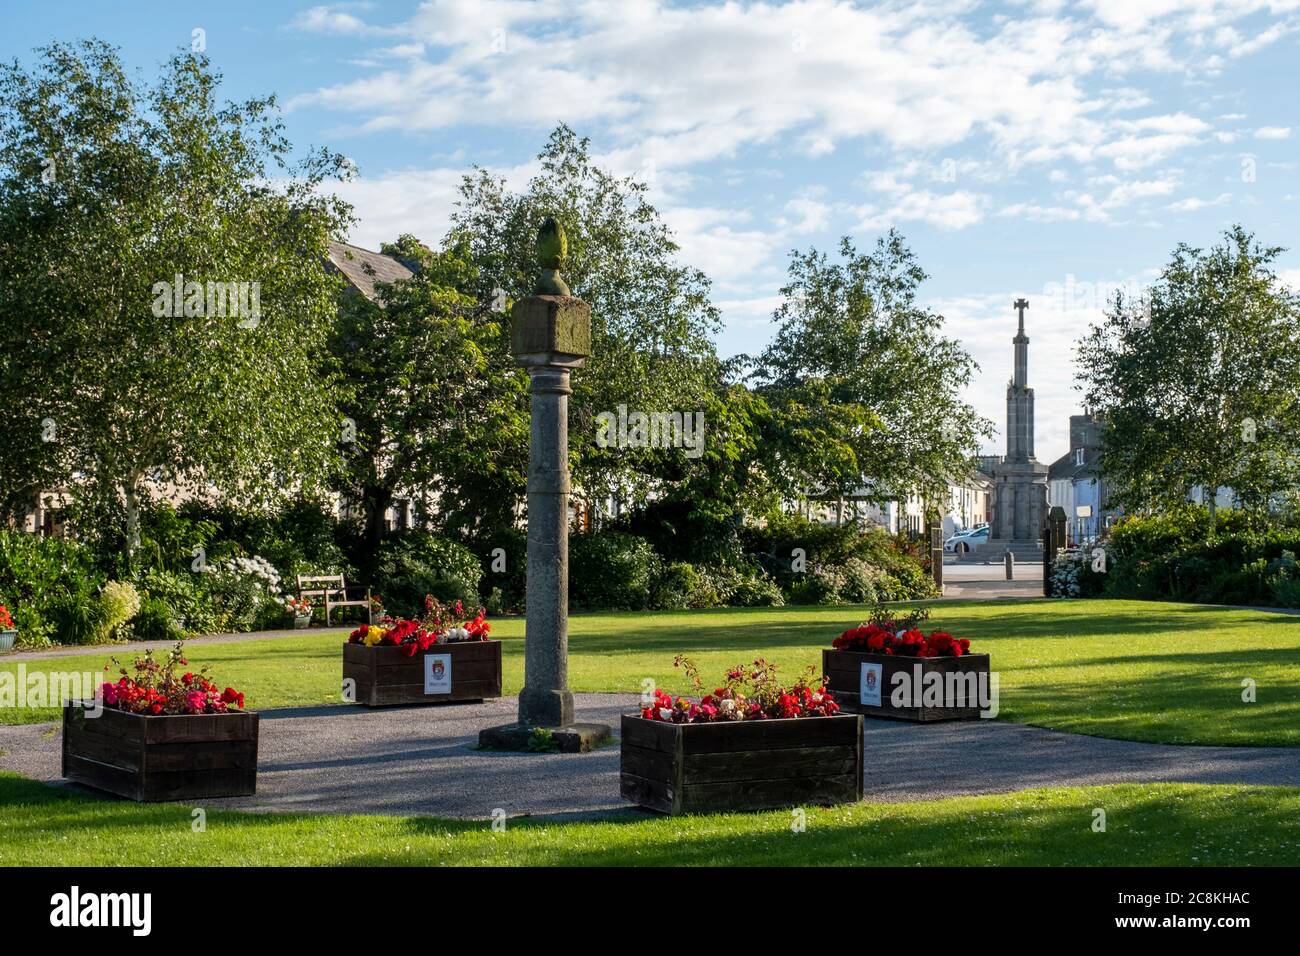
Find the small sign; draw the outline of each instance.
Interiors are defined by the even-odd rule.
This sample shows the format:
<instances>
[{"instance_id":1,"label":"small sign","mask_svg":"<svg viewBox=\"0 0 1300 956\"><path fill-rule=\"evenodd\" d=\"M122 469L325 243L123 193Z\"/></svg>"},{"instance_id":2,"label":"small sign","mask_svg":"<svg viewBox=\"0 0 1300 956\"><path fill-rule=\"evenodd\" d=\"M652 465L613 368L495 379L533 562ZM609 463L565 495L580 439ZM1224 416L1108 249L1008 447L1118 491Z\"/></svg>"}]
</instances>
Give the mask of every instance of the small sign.
<instances>
[{"instance_id":1,"label":"small sign","mask_svg":"<svg viewBox=\"0 0 1300 956\"><path fill-rule=\"evenodd\" d=\"M424 658L425 694L450 694L452 690L452 670L450 654L426 654Z\"/></svg>"},{"instance_id":2,"label":"small sign","mask_svg":"<svg viewBox=\"0 0 1300 956\"><path fill-rule=\"evenodd\" d=\"M861 664L859 703L865 706L881 706L881 686L883 682L883 665L879 663L871 663L865 662Z\"/></svg>"}]
</instances>

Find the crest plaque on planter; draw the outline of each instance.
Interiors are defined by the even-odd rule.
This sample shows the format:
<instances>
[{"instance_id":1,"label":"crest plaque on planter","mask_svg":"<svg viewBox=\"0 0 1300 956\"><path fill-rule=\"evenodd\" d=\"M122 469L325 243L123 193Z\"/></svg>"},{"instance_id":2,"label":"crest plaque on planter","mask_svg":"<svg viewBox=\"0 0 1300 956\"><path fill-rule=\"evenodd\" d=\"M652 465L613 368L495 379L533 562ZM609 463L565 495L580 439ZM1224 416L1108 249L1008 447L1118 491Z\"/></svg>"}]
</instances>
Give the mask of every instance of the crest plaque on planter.
<instances>
[{"instance_id":1,"label":"crest plaque on planter","mask_svg":"<svg viewBox=\"0 0 1300 956\"><path fill-rule=\"evenodd\" d=\"M452 669L451 654L426 654L424 658L425 672L425 695L451 694L452 689Z\"/></svg>"}]
</instances>

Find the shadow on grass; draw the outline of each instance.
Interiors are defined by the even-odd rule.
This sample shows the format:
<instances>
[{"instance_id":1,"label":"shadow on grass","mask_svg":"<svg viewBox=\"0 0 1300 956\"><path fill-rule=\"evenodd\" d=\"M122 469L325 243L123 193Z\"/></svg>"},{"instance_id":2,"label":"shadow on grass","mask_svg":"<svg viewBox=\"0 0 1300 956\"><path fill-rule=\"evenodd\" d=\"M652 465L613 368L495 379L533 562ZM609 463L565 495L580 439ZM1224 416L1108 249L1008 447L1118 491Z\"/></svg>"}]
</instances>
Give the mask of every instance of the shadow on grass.
<instances>
[{"instance_id":1,"label":"shadow on grass","mask_svg":"<svg viewBox=\"0 0 1300 956\"><path fill-rule=\"evenodd\" d=\"M806 831L794 834L789 811L715 817L656 819L628 816L567 831L575 839L565 840L566 831L544 821L510 821L518 844L508 850L512 861L565 866L767 866L1128 865L1294 865L1300 862L1300 824L1295 814L1300 798L1290 790L1284 802L1270 789L1165 788L1149 789L1119 787L1060 791L1031 791L994 798L889 806L863 804L824 811L808 810ZM404 827L414 834L440 838L446 834L442 821L411 819ZM349 857L346 865L377 865L387 861L383 852ZM1092 832L1093 810L1099 803L1107 809L1107 833Z\"/></svg>"},{"instance_id":2,"label":"shadow on grass","mask_svg":"<svg viewBox=\"0 0 1300 956\"><path fill-rule=\"evenodd\" d=\"M657 818L633 810L605 814L595 821L585 817L511 818L504 833L491 833L489 822L418 818L360 818L300 814L254 814L212 809L208 825L239 847L253 866L263 861L259 849L278 862L294 862L301 857L342 865L442 864L465 865L521 864L578 866L965 865L1219 865L1300 865L1300 788L1127 785L1112 787L1045 790L909 804L857 804L825 810L809 808L805 833L792 833L789 811L707 817ZM147 805L98 799L0 774L0 800L9 809L0 828L6 838L0 850L66 843L64 865L77 862L77 847L107 843L123 854L147 853L159 832L189 826L190 804ZM333 832L340 826L368 833L369 852L331 854ZM1107 831L1092 831L1095 808L1106 809Z\"/></svg>"},{"instance_id":3,"label":"shadow on grass","mask_svg":"<svg viewBox=\"0 0 1300 956\"><path fill-rule=\"evenodd\" d=\"M790 648L828 645L842 630L859 625L871 610L865 607L790 607L697 612L698 618L689 613L626 615L590 615L571 631L570 640L574 652L612 654L651 650L674 654L686 645L697 652L724 651L739 647ZM1057 639L1147 635L1207 628L1206 618L1221 618L1226 614L1237 615L1228 622L1217 621L1211 626L1235 632L1264 626L1274 633L1284 628L1300 642L1300 617L1192 606L1154 604L1121 612L1106 603L1089 608L1089 602L1073 602L1068 605L1036 601L1002 605L998 614L984 604L934 606L927 629L948 629L973 641L1026 638Z\"/></svg>"}]
</instances>

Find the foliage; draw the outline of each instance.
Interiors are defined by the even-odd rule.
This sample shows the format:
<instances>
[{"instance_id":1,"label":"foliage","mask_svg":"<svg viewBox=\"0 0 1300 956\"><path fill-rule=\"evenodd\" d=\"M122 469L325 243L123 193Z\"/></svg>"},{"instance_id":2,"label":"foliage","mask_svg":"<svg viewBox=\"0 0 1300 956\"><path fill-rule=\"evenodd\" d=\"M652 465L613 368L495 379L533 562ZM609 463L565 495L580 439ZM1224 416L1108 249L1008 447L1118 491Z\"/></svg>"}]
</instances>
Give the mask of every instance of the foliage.
<instances>
[{"instance_id":1,"label":"foliage","mask_svg":"<svg viewBox=\"0 0 1300 956\"><path fill-rule=\"evenodd\" d=\"M655 584L661 572L662 560L647 540L618 531L602 531L572 536L570 543L570 604L577 609L618 609L639 610L649 607Z\"/></svg>"},{"instance_id":2,"label":"foliage","mask_svg":"<svg viewBox=\"0 0 1300 956\"><path fill-rule=\"evenodd\" d=\"M143 508L140 517L140 545L136 554L137 566L143 569L161 571L177 571L190 569L199 553L216 557L213 546L220 528L211 515L205 513L196 505L189 505L181 513L168 502L158 502Z\"/></svg>"},{"instance_id":3,"label":"foliage","mask_svg":"<svg viewBox=\"0 0 1300 956\"><path fill-rule=\"evenodd\" d=\"M1086 389L1088 404L1106 420L1100 465L1110 481L1111 501L1131 511L1169 509L1179 507L1197 487L1211 500L1207 538L1216 533L1213 498L1219 488L1230 487L1246 510L1264 511L1272 499L1300 487L1300 350L1300 300L1271 268L1281 249L1262 246L1240 226L1235 226L1208 252L1180 243L1145 302L1132 302L1118 292L1107 315L1078 346L1079 380Z\"/></svg>"},{"instance_id":4,"label":"foliage","mask_svg":"<svg viewBox=\"0 0 1300 956\"><path fill-rule=\"evenodd\" d=\"M364 512L359 563L368 568L385 532L385 513L399 490L413 491L437 485L438 509L419 511L417 521L459 536L508 527L513 523L515 502L524 491L528 446L527 375L510 360L508 315L493 311L491 299L475 299L476 273L464 243L435 253L408 235L382 250L417 268L410 280L376 286L379 305L350 290L343 298L331 346L349 386L344 408L355 433L347 451L343 488Z\"/></svg>"},{"instance_id":5,"label":"foliage","mask_svg":"<svg viewBox=\"0 0 1300 956\"><path fill-rule=\"evenodd\" d=\"M306 496L298 496L273 511L252 511L225 505L184 504L179 510L180 518L198 528L216 527L205 539L206 556L209 562L236 556L263 555L288 582L299 574L343 574L354 577L354 567L346 558L337 541L337 522L333 515L334 506L325 500ZM168 566L168 570L185 571L192 566L184 551L181 564Z\"/></svg>"},{"instance_id":6,"label":"foliage","mask_svg":"<svg viewBox=\"0 0 1300 956\"><path fill-rule=\"evenodd\" d=\"M277 624L282 617L281 592L281 578L276 570L264 557L230 557L207 565L199 584L199 592L209 601L217 632L242 632L251 630L260 624Z\"/></svg>"},{"instance_id":7,"label":"foliage","mask_svg":"<svg viewBox=\"0 0 1300 956\"><path fill-rule=\"evenodd\" d=\"M464 178L446 245L453 249L465 243L475 267L476 301L514 301L533 293L539 275L534 244L540 222L550 215L565 229L569 251L561 271L572 292L591 306L592 355L573 382L571 452L576 483L598 498L616 490L643 499L664 456L651 449L602 448L597 444L595 416L623 405L645 411L698 410L716 375L713 336L720 326L719 313L710 300L710 283L703 273L680 263L673 235L647 198L647 184L617 177L593 163L588 142L563 125L556 128L539 156L539 170L520 194L508 190L505 181L480 168Z\"/></svg>"},{"instance_id":8,"label":"foliage","mask_svg":"<svg viewBox=\"0 0 1300 956\"><path fill-rule=\"evenodd\" d=\"M327 240L347 222L347 207L319 191L324 180L346 169L343 156L311 151L292 167L274 97L234 105L217 102L219 79L204 55L186 50L166 62L156 83L146 88L124 71L116 48L93 40L47 46L31 71L14 62L0 67L0 384L7 398L0 410L0 491L10 509L22 511L42 489L65 487L74 490L74 518L101 536L100 551L134 551L149 478L203 491L214 488L231 501L263 504L324 481L334 458L334 386L320 349L333 319L337 279L326 271ZM224 292L245 283L248 309L233 310L210 283Z\"/></svg>"},{"instance_id":9,"label":"foliage","mask_svg":"<svg viewBox=\"0 0 1300 956\"><path fill-rule=\"evenodd\" d=\"M559 751L559 744L551 730L543 727L536 727L531 732L527 741L527 751L538 753L554 753Z\"/></svg>"},{"instance_id":10,"label":"foliage","mask_svg":"<svg viewBox=\"0 0 1300 956\"><path fill-rule=\"evenodd\" d=\"M1102 592L1107 596L1263 606L1289 606L1293 576L1285 555L1300 552L1300 529L1271 526L1250 513L1238 510L1220 511L1216 521L1218 533L1212 541L1205 538L1211 521L1206 507L1185 506L1163 514L1148 516L1129 516L1114 527L1107 542L1108 559ZM1083 597L1094 592L1084 589Z\"/></svg>"},{"instance_id":11,"label":"foliage","mask_svg":"<svg viewBox=\"0 0 1300 956\"><path fill-rule=\"evenodd\" d=\"M385 540L378 551L372 590L382 595L385 608L392 613L404 617L414 617L422 612L426 595L431 595L445 603L460 601L471 607L479 605L479 583L482 573L478 558L465 546L451 539L420 531L410 531Z\"/></svg>"},{"instance_id":12,"label":"foliage","mask_svg":"<svg viewBox=\"0 0 1300 956\"><path fill-rule=\"evenodd\" d=\"M959 343L942 335L943 317L919 305L918 289L927 276L900 234L891 230L870 252L860 252L848 236L840 241L839 262L816 250L791 253L788 282L781 290L783 301L774 314L776 337L757 360L754 375L764 399L825 412L818 421L838 413L844 424L840 437L802 487L803 491L842 495L863 490L879 502L913 491L935 501L946 491L946 480L968 473L981 436L991 435L991 425L959 397L978 366Z\"/></svg>"},{"instance_id":13,"label":"foliage","mask_svg":"<svg viewBox=\"0 0 1300 956\"><path fill-rule=\"evenodd\" d=\"M483 590L487 593L484 598L489 610L494 612L509 609L523 611L526 601L527 541L525 530L513 526L496 530L484 536L472 539L469 544L479 557L482 573ZM496 595L495 601L490 598L494 591Z\"/></svg>"},{"instance_id":14,"label":"foliage","mask_svg":"<svg viewBox=\"0 0 1300 956\"><path fill-rule=\"evenodd\" d=\"M1053 595L1060 598L1081 597L1098 597L1104 592L1107 582L1106 572L1094 570L1094 548L1079 550L1063 550L1057 553L1052 563L1051 574ZM1107 554L1104 565L1108 569L1113 566L1113 559Z\"/></svg>"},{"instance_id":15,"label":"foliage","mask_svg":"<svg viewBox=\"0 0 1300 956\"><path fill-rule=\"evenodd\" d=\"M99 597L100 611L97 631L95 635L96 642L103 642L117 637L121 629L137 615L141 608L141 598L135 587L130 582L110 581L104 585Z\"/></svg>"},{"instance_id":16,"label":"foliage","mask_svg":"<svg viewBox=\"0 0 1300 956\"><path fill-rule=\"evenodd\" d=\"M654 582L649 607L666 610L728 606L779 606L785 603L784 596L777 582L753 561L742 556L724 563L693 565L685 561L664 562Z\"/></svg>"},{"instance_id":17,"label":"foliage","mask_svg":"<svg viewBox=\"0 0 1300 956\"><path fill-rule=\"evenodd\" d=\"M142 610L147 616L143 623L138 618L134 628L143 639L161 639L175 627L187 635L213 633L218 631L218 620L206 589L199 586L205 583L203 575L191 572L147 571L140 580L140 587L146 596ZM165 611L172 627L160 623Z\"/></svg>"},{"instance_id":18,"label":"foliage","mask_svg":"<svg viewBox=\"0 0 1300 956\"><path fill-rule=\"evenodd\" d=\"M741 532L745 547L770 571L790 603L812 604L873 603L880 601L900 601L936 596L937 588L917 557L910 542L874 526L852 524L834 525L811 521L799 515L773 514L760 526L748 526Z\"/></svg>"},{"instance_id":19,"label":"foliage","mask_svg":"<svg viewBox=\"0 0 1300 956\"><path fill-rule=\"evenodd\" d=\"M131 623L134 638L141 640L168 642L183 640L187 635L181 626L175 609L162 598L146 595L142 601L140 610Z\"/></svg>"},{"instance_id":20,"label":"foliage","mask_svg":"<svg viewBox=\"0 0 1300 956\"><path fill-rule=\"evenodd\" d=\"M68 643L84 643L92 639L95 625L93 609L98 606L97 595L103 579L95 568L92 552L75 541L0 529L0 599L10 607L19 633L18 641L25 646L41 646L57 641Z\"/></svg>"}]
</instances>

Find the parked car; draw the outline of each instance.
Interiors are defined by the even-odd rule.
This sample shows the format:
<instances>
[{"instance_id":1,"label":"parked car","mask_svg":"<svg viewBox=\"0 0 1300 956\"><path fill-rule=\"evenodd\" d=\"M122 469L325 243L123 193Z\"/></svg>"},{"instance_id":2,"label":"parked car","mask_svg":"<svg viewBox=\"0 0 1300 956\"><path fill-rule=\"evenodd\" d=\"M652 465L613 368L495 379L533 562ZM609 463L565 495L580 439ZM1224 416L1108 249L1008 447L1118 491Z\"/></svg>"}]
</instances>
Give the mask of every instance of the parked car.
<instances>
[{"instance_id":1,"label":"parked car","mask_svg":"<svg viewBox=\"0 0 1300 956\"><path fill-rule=\"evenodd\" d=\"M962 532L949 538L945 543L945 551L958 554L965 553L989 541L989 529L986 524L970 530Z\"/></svg>"}]
</instances>

